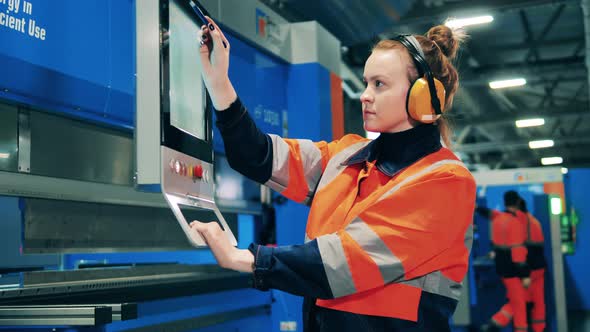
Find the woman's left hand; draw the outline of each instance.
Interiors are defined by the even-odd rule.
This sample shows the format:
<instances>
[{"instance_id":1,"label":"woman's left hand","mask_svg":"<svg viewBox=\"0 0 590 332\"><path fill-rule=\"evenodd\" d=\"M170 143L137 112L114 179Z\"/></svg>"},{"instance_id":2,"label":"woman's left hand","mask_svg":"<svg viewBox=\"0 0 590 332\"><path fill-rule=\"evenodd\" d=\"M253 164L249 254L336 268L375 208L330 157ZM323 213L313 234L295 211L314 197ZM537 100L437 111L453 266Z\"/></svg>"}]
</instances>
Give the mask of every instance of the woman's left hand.
<instances>
[{"instance_id":1,"label":"woman's left hand","mask_svg":"<svg viewBox=\"0 0 590 332\"><path fill-rule=\"evenodd\" d=\"M224 268L235 270L241 272L252 272L253 270L254 257L250 251L236 248L231 244L227 236L217 222L204 223L197 221L190 222L190 227L198 232L206 242L212 251L219 265Z\"/></svg>"}]
</instances>

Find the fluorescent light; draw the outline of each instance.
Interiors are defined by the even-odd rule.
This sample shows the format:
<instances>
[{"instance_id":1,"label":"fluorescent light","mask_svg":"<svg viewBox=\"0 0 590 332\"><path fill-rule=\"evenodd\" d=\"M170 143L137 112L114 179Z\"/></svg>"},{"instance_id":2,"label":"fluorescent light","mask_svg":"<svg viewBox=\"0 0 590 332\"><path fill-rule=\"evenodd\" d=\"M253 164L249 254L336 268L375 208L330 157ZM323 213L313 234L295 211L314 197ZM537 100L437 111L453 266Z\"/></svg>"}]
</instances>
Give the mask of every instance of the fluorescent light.
<instances>
[{"instance_id":1,"label":"fluorescent light","mask_svg":"<svg viewBox=\"0 0 590 332\"><path fill-rule=\"evenodd\" d=\"M378 132L374 132L366 131L366 138L371 139L375 139L380 136L380 133Z\"/></svg>"},{"instance_id":2,"label":"fluorescent light","mask_svg":"<svg viewBox=\"0 0 590 332\"><path fill-rule=\"evenodd\" d=\"M562 202L560 197L551 197L550 200L550 209L552 214L554 215L558 215L562 213Z\"/></svg>"},{"instance_id":3,"label":"fluorescent light","mask_svg":"<svg viewBox=\"0 0 590 332\"><path fill-rule=\"evenodd\" d=\"M569 170L567 169L569 168L563 167L561 169L561 173L563 174L567 174Z\"/></svg>"},{"instance_id":4,"label":"fluorescent light","mask_svg":"<svg viewBox=\"0 0 590 332\"><path fill-rule=\"evenodd\" d=\"M526 84L526 79L522 78L517 78L515 79L501 80L489 82L489 85L491 89L498 89L512 87L522 86Z\"/></svg>"},{"instance_id":5,"label":"fluorescent light","mask_svg":"<svg viewBox=\"0 0 590 332\"><path fill-rule=\"evenodd\" d=\"M554 146L554 141L552 140L538 140L536 141L530 141L529 143L529 147L532 149L545 148Z\"/></svg>"},{"instance_id":6,"label":"fluorescent light","mask_svg":"<svg viewBox=\"0 0 590 332\"><path fill-rule=\"evenodd\" d=\"M8 159L10 155L9 153L0 153L0 159Z\"/></svg>"},{"instance_id":7,"label":"fluorescent light","mask_svg":"<svg viewBox=\"0 0 590 332\"><path fill-rule=\"evenodd\" d=\"M451 28L459 28L471 25L475 25L480 24L489 23L493 21L493 17L489 15L473 17L468 18L454 19L450 19L445 22L445 25Z\"/></svg>"},{"instance_id":8,"label":"fluorescent light","mask_svg":"<svg viewBox=\"0 0 590 332\"><path fill-rule=\"evenodd\" d=\"M521 128L526 127L541 126L545 124L545 120L542 118L535 118L531 119L528 119L518 120L517 119L515 123L517 127Z\"/></svg>"},{"instance_id":9,"label":"fluorescent light","mask_svg":"<svg viewBox=\"0 0 590 332\"><path fill-rule=\"evenodd\" d=\"M561 157L545 157L547 158L542 158L541 161L542 165L551 165L560 164L563 162L563 158Z\"/></svg>"}]
</instances>

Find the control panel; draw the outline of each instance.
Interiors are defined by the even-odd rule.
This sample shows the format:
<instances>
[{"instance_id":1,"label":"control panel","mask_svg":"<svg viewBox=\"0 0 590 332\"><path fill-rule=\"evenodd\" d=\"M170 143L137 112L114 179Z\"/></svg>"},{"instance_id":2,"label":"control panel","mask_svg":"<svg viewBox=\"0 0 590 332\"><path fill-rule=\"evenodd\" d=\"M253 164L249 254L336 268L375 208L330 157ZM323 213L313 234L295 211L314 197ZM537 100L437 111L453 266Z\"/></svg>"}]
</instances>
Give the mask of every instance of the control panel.
<instances>
[{"instance_id":1,"label":"control panel","mask_svg":"<svg viewBox=\"0 0 590 332\"><path fill-rule=\"evenodd\" d=\"M162 145L161 149L163 166L162 179L162 184L166 192L181 195L186 195L198 197L213 201L215 187L213 175L213 165L173 150Z\"/></svg>"}]
</instances>

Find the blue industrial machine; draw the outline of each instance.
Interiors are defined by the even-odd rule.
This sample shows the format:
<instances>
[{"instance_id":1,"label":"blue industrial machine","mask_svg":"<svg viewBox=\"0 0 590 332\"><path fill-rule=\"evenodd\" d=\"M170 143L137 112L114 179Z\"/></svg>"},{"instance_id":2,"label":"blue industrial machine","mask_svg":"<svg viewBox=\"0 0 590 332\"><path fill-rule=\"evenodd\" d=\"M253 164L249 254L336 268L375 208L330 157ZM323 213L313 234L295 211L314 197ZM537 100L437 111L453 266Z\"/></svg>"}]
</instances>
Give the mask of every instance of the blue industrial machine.
<instances>
[{"instance_id":1,"label":"blue industrial machine","mask_svg":"<svg viewBox=\"0 0 590 332\"><path fill-rule=\"evenodd\" d=\"M218 221L233 245L237 244L235 237L216 205L213 157L213 144L211 106L206 104L206 90L202 81L200 67L196 60L199 56L199 45L194 39L200 29L201 22L197 20L188 3L183 0L161 1L136 3L136 118L135 125L136 183L141 188L146 186L161 191L190 243L198 248L206 246L204 239L190 228L183 210L199 211L198 219L204 221Z\"/></svg>"},{"instance_id":2,"label":"blue industrial machine","mask_svg":"<svg viewBox=\"0 0 590 332\"><path fill-rule=\"evenodd\" d=\"M564 210L561 206L564 202L563 192L553 192L554 188L563 188L561 169L557 167L524 169L484 171L474 173L478 187L478 205L504 211L503 194L509 190L517 191L526 202L529 210L541 223L545 240L544 253L547 263L545 278L545 294L547 331L567 332L566 304L562 244L562 226L561 219ZM469 305L463 314L467 316L463 325L479 326L488 322L493 314L497 312L507 301L505 296L506 292L502 283L495 271L495 266L489 254L492 249L491 242L491 221L476 214L474 218L475 228L474 240L472 252L472 276L470 287Z\"/></svg>"},{"instance_id":3,"label":"blue industrial machine","mask_svg":"<svg viewBox=\"0 0 590 332\"><path fill-rule=\"evenodd\" d=\"M303 242L307 207L285 202L228 167L219 133L212 126L214 119L193 58L197 46L195 21L186 8L188 0L116 0L0 1L3 24L0 28L0 156L0 253L0 330L66 328L70 331L166 331L257 331L268 330L301 331L300 299L281 292L259 292L249 288L250 276L218 268L210 251L202 248L201 239L186 233L186 220L218 220L241 248L253 241L279 245ZM255 0L208 0L200 2L222 26L231 45L230 76L238 94L259 126L264 132L326 141L341 135L342 124L334 123L334 113L342 112L340 81L340 43L316 22L290 23Z\"/></svg>"}]
</instances>

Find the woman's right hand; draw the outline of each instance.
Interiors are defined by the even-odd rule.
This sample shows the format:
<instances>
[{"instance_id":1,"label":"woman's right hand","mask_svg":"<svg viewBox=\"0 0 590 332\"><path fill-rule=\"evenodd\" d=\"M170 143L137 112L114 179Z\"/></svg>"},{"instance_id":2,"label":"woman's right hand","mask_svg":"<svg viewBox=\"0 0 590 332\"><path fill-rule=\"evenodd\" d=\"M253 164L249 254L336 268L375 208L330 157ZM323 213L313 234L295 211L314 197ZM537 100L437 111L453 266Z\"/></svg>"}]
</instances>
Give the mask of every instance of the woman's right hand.
<instances>
[{"instance_id":1,"label":"woman's right hand","mask_svg":"<svg viewBox=\"0 0 590 332\"><path fill-rule=\"evenodd\" d=\"M225 110L237 99L237 95L229 79L228 73L230 44L227 39L217 25L211 18L207 17L210 25L202 27L198 36L200 43L200 55L199 59L202 69L203 79L211 97L214 106L216 110ZM212 38L212 43L207 43L208 38ZM212 44L212 47L207 46Z\"/></svg>"}]
</instances>

